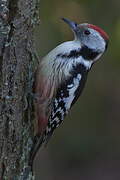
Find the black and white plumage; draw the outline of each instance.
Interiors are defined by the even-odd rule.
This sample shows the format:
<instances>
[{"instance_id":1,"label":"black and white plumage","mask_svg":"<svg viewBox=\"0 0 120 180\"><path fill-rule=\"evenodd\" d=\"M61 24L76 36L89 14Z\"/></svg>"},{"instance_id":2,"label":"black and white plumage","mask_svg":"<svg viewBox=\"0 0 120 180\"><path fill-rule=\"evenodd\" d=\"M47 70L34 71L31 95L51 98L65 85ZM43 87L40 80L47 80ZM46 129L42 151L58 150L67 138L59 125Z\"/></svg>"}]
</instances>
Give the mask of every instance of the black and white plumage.
<instances>
[{"instance_id":1,"label":"black and white plumage","mask_svg":"<svg viewBox=\"0 0 120 180\"><path fill-rule=\"evenodd\" d=\"M64 119L64 118L78 98L80 96L85 84L87 77L88 73L93 65L100 57L105 51L107 47L108 43L108 36L103 30L98 27L91 24L84 23L79 25L67 19L63 18L63 19L71 28L74 33L75 39L72 41L65 42L61 44L54 49L46 56L42 60L36 72L34 87L35 95L36 93L35 108L36 118L37 122L36 139L32 157L33 157L38 149L39 145L46 141L50 138L54 131L60 124Z\"/></svg>"},{"instance_id":2,"label":"black and white plumage","mask_svg":"<svg viewBox=\"0 0 120 180\"><path fill-rule=\"evenodd\" d=\"M67 114L72 106L76 101L80 95L84 87L84 85L86 81L88 72L84 66L80 64L73 68L71 72L70 71L71 76L64 82L61 85L58 89L56 93L56 96L53 102L52 112L51 113L45 133L45 136L49 138L49 134L51 136L55 128L59 126L64 119L64 118Z\"/></svg>"}]
</instances>

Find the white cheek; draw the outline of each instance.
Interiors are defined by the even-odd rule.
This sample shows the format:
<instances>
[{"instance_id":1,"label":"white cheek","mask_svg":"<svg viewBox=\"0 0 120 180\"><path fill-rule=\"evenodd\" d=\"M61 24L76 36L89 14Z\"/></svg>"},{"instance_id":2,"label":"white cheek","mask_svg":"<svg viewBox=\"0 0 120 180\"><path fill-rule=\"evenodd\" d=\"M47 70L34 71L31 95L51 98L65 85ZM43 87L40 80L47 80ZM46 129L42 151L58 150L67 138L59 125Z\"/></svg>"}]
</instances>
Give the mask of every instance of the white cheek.
<instances>
[{"instance_id":1,"label":"white cheek","mask_svg":"<svg viewBox=\"0 0 120 180\"><path fill-rule=\"evenodd\" d=\"M87 46L91 49L98 50L96 51L104 52L105 50L105 42L102 38L101 40L99 39L93 42L91 41L90 40L87 44Z\"/></svg>"},{"instance_id":2,"label":"white cheek","mask_svg":"<svg viewBox=\"0 0 120 180\"><path fill-rule=\"evenodd\" d=\"M85 43L89 48L94 49L95 49L101 52L101 53L105 51L105 45L106 45L105 41L101 35L96 31L92 29L90 29L91 33L91 37L90 38L86 38L86 42Z\"/></svg>"}]
</instances>

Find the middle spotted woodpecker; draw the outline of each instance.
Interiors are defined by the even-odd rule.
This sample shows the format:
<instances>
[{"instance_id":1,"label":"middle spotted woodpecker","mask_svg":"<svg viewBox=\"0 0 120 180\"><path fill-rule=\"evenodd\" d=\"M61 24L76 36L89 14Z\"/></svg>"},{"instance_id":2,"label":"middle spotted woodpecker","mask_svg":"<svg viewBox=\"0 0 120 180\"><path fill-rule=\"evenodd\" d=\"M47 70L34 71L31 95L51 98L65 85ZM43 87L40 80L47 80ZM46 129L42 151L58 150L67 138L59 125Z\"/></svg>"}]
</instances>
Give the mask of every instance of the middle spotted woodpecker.
<instances>
[{"instance_id":1,"label":"middle spotted woodpecker","mask_svg":"<svg viewBox=\"0 0 120 180\"><path fill-rule=\"evenodd\" d=\"M61 19L68 24L74 33L74 40L72 41L65 42L61 44L51 51L48 55L43 58L38 67L36 73L34 86L35 96L35 111L37 123L37 129L35 145L33 152L32 157L34 157L38 149L42 143L47 142L53 133L56 128L60 125L64 118L68 113L73 104L75 103L83 90L87 77L88 73L93 65L101 56L107 48L108 42L108 35L100 28L94 25L86 23L82 24L78 24L65 18Z\"/></svg>"}]
</instances>

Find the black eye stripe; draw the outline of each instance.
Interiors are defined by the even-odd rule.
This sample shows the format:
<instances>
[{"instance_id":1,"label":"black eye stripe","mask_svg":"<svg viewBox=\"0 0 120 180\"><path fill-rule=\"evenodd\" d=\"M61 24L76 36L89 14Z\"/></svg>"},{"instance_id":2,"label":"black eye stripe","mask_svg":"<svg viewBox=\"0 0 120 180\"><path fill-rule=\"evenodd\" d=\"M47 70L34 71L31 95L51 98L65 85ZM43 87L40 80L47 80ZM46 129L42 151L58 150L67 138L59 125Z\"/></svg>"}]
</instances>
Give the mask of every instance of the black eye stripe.
<instances>
[{"instance_id":1,"label":"black eye stripe","mask_svg":"<svg viewBox=\"0 0 120 180\"><path fill-rule=\"evenodd\" d=\"M85 35L89 35L90 33L90 31L89 30L85 30L84 33Z\"/></svg>"}]
</instances>

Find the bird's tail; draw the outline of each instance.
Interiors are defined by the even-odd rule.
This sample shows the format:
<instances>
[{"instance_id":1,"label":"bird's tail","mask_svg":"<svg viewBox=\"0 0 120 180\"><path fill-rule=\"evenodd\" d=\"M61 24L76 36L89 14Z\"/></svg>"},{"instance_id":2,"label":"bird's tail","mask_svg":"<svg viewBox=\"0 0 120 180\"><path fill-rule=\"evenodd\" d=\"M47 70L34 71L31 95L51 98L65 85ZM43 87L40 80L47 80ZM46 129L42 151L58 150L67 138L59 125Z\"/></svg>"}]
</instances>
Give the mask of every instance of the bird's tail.
<instances>
[{"instance_id":1,"label":"bird's tail","mask_svg":"<svg viewBox=\"0 0 120 180\"><path fill-rule=\"evenodd\" d=\"M33 166L33 162L36 155L41 146L41 145L45 145L43 146L46 147L48 143L48 142L50 139L53 133L52 130L50 133L46 135L46 133L44 133L41 135L36 135L34 138L33 142L33 146L31 150L29 162L29 166L32 167Z\"/></svg>"},{"instance_id":2,"label":"bird's tail","mask_svg":"<svg viewBox=\"0 0 120 180\"><path fill-rule=\"evenodd\" d=\"M44 141L44 136L42 135L36 135L34 138L33 142L33 146L31 150L29 162L29 166L33 167L31 166L33 166L33 162L36 155L41 146Z\"/></svg>"}]
</instances>

